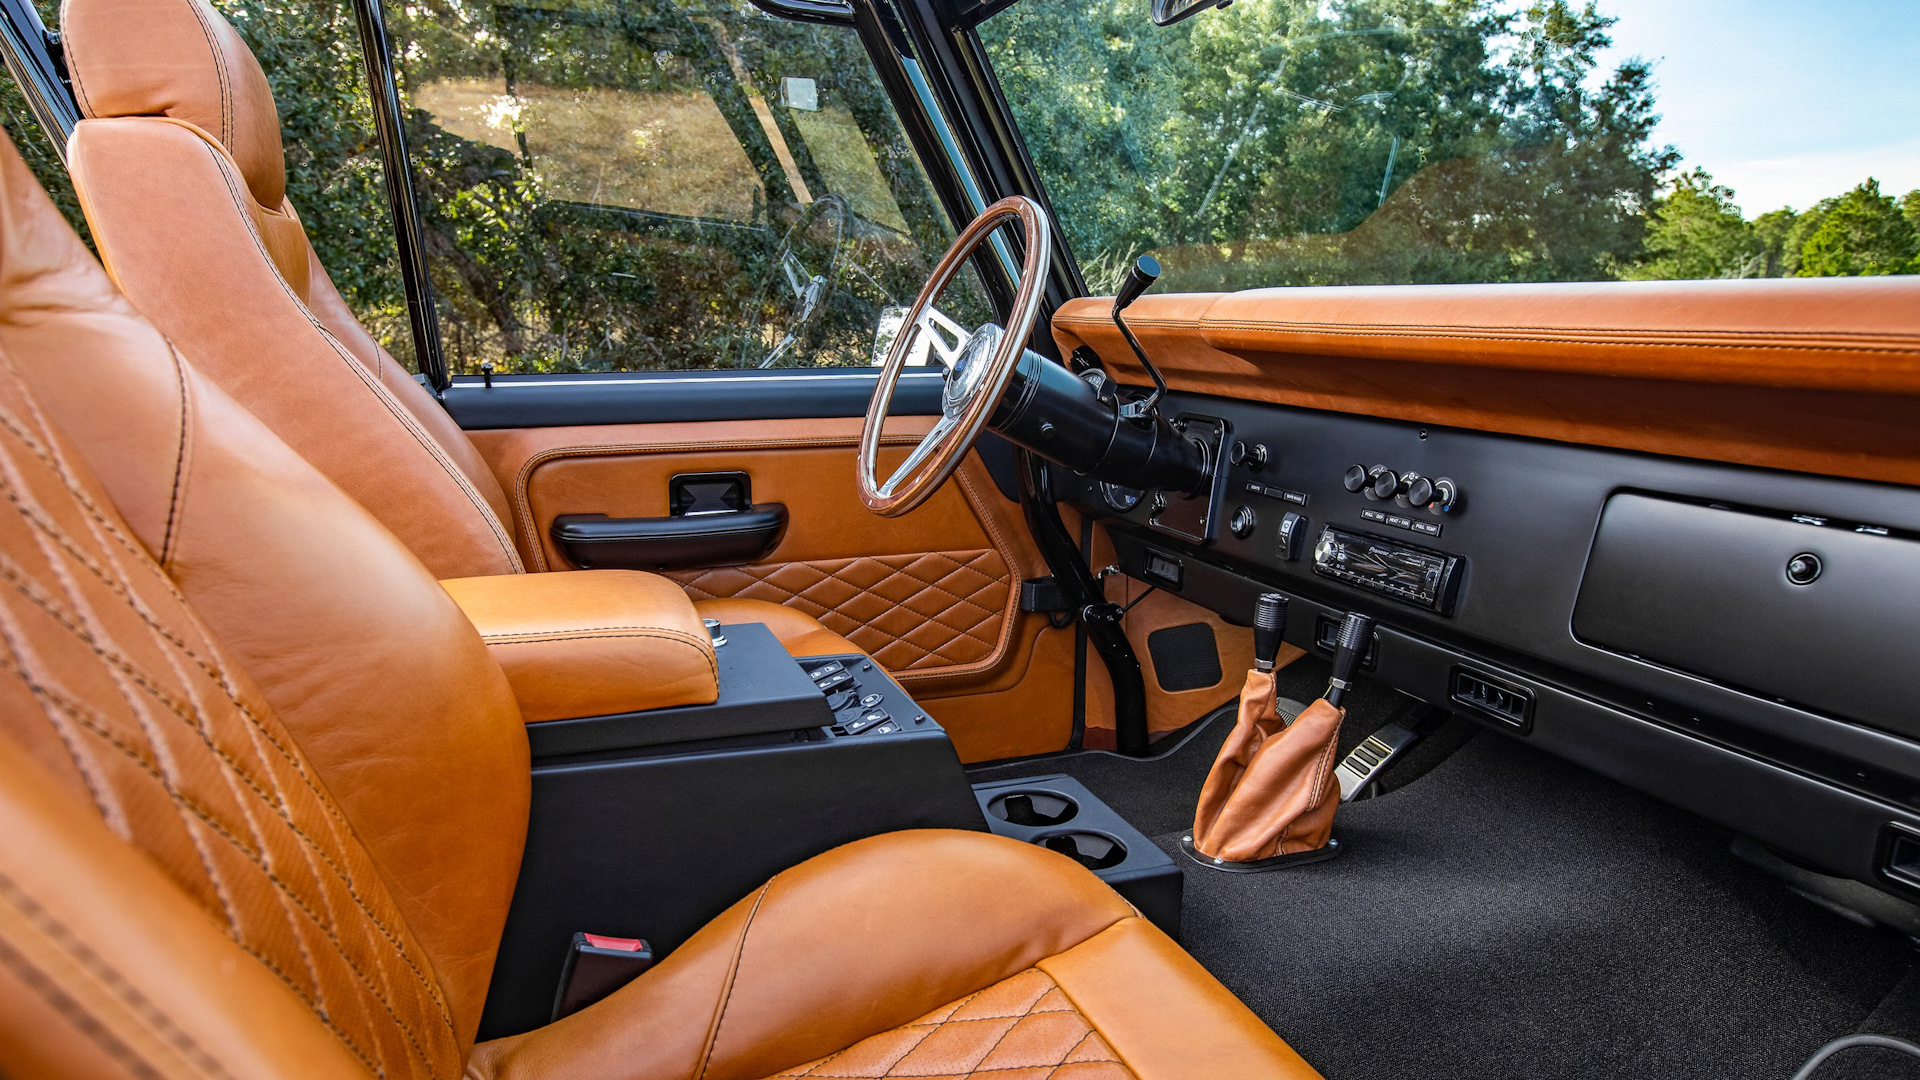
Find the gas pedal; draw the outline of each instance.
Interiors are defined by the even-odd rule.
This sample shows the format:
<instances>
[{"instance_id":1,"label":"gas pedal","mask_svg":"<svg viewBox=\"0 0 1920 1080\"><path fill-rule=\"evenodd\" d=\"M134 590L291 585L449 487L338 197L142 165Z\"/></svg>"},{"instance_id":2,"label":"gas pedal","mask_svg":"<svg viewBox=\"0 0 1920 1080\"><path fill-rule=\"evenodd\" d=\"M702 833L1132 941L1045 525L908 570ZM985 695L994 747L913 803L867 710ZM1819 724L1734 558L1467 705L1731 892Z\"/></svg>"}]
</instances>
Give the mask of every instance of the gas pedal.
<instances>
[{"instance_id":1,"label":"gas pedal","mask_svg":"<svg viewBox=\"0 0 1920 1080\"><path fill-rule=\"evenodd\" d=\"M1341 791L1341 802L1346 803L1367 797L1374 781L1383 773L1388 765L1418 741L1419 735L1414 731L1396 722L1389 722L1362 741L1337 766L1336 775Z\"/></svg>"}]
</instances>

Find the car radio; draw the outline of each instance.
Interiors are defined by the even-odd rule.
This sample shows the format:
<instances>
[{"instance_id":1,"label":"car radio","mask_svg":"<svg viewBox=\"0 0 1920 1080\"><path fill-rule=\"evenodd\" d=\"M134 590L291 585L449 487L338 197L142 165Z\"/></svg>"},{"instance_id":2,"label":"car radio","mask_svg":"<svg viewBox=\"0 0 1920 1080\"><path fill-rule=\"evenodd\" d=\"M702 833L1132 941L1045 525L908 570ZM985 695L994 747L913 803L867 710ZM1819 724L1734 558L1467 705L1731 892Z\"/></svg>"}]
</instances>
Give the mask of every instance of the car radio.
<instances>
[{"instance_id":1,"label":"car radio","mask_svg":"<svg viewBox=\"0 0 1920 1080\"><path fill-rule=\"evenodd\" d=\"M1328 526L1323 528L1313 550L1313 569L1316 574L1351 584L1388 597L1447 615L1451 615L1465 561L1458 556Z\"/></svg>"}]
</instances>

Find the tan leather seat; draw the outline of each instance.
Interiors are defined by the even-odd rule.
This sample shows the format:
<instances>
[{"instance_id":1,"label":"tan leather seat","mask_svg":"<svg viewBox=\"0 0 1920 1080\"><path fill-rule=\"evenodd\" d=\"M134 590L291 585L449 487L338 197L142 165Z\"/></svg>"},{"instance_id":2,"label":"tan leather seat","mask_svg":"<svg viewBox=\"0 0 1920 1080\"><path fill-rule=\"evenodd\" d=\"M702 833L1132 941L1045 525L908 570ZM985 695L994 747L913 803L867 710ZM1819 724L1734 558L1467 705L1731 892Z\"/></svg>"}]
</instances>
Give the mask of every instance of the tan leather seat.
<instances>
[{"instance_id":1,"label":"tan leather seat","mask_svg":"<svg viewBox=\"0 0 1920 1080\"><path fill-rule=\"evenodd\" d=\"M70 141L71 173L104 263L126 296L217 383L396 534L438 578L446 579L524 572L507 497L469 439L423 387L376 342L354 316L322 267L289 200L277 110L263 72L232 26L202 0L68 0L60 20L76 96L86 117ZM740 601L704 614L728 621L766 622L798 656L862 651L809 616L757 601Z\"/></svg>"},{"instance_id":2,"label":"tan leather seat","mask_svg":"<svg viewBox=\"0 0 1920 1080\"><path fill-rule=\"evenodd\" d=\"M526 735L505 678L451 598L390 533L180 355L115 292L8 144L0 149L0 635L0 1073L9 1077L361 1077L753 1080L781 1075L1033 1078L1312 1077L1313 1071L1169 940L1078 864L1038 848L971 832L900 833L847 845L773 878L628 987L558 1024L476 1047L472 1042L524 842L530 783Z\"/></svg>"}]
</instances>

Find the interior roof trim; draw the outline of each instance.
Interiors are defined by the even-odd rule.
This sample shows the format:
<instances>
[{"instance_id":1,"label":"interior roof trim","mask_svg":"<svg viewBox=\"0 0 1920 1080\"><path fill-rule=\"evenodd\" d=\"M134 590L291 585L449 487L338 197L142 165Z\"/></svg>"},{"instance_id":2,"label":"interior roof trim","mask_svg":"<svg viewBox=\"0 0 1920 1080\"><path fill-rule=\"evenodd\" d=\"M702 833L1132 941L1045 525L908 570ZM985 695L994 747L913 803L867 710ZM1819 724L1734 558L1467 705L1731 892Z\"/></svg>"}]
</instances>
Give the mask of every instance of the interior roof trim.
<instances>
[{"instance_id":1,"label":"interior roof trim","mask_svg":"<svg viewBox=\"0 0 1920 1080\"><path fill-rule=\"evenodd\" d=\"M1148 295L1129 308L1127 322L1172 387L1187 392L1777 469L1920 486L1920 276L1885 278L1465 286L1356 286ZM1111 320L1111 299L1082 297L1057 311L1052 326L1063 355L1085 344L1124 382L1147 381Z\"/></svg>"}]
</instances>

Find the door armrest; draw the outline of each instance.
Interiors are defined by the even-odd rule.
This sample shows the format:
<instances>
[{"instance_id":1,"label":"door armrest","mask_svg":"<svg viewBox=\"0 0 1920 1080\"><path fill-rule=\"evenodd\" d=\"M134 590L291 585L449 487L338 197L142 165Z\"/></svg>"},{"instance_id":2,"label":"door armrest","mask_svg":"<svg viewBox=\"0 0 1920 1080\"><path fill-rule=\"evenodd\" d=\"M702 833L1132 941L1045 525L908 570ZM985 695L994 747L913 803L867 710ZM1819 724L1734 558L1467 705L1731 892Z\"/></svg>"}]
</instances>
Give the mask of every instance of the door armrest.
<instances>
[{"instance_id":1,"label":"door armrest","mask_svg":"<svg viewBox=\"0 0 1920 1080\"><path fill-rule=\"evenodd\" d=\"M550 531L556 545L569 561L583 569L663 570L745 564L761 560L777 546L788 525L788 511L782 503L763 503L738 511L646 518L612 518L604 514L568 514L555 517Z\"/></svg>"}]
</instances>

